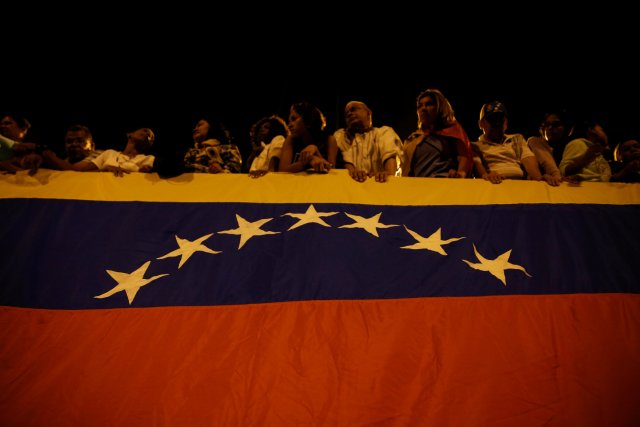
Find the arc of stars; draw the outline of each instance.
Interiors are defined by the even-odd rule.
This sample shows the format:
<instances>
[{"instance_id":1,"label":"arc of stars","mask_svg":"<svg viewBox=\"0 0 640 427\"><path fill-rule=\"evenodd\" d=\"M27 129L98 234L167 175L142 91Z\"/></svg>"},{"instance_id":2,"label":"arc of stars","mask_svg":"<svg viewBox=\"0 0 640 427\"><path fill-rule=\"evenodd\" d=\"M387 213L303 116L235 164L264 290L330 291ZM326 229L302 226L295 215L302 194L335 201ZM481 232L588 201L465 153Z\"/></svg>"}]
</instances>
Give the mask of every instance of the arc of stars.
<instances>
[{"instance_id":1,"label":"arc of stars","mask_svg":"<svg viewBox=\"0 0 640 427\"><path fill-rule=\"evenodd\" d=\"M287 231L294 229L306 224L310 224L314 223L319 224L326 227L332 227L321 218L324 217L333 216L339 212L317 212L312 203L308 208L306 212L301 214L293 213L286 213L281 216L288 216L299 219L298 221L290 227L289 227Z\"/></svg>"},{"instance_id":2,"label":"arc of stars","mask_svg":"<svg viewBox=\"0 0 640 427\"><path fill-rule=\"evenodd\" d=\"M261 219L253 222L247 221L236 213L236 219L238 224L238 228L221 231L218 233L223 234L231 234L240 236L240 240L238 248L239 251L250 238L263 235L280 234L280 232L267 231L260 229L263 225L272 220L272 218Z\"/></svg>"},{"instance_id":3,"label":"arc of stars","mask_svg":"<svg viewBox=\"0 0 640 427\"><path fill-rule=\"evenodd\" d=\"M218 254L222 251L214 251L201 243L206 240L215 233L211 233L192 241L188 241L190 240L179 238L176 234L175 238L179 248L164 255L157 258L158 259L165 259L165 258L181 256L178 267L179 268L197 251L213 254Z\"/></svg>"},{"instance_id":4,"label":"arc of stars","mask_svg":"<svg viewBox=\"0 0 640 427\"><path fill-rule=\"evenodd\" d=\"M473 245L474 252L480 263L474 263L463 259L464 262L468 264L471 268L482 271L487 271L497 278L506 286L505 270L512 269L523 271L528 277L532 277L526 270L524 267L508 262L512 250L510 249L492 260L484 257L479 253L474 243Z\"/></svg>"},{"instance_id":5,"label":"arc of stars","mask_svg":"<svg viewBox=\"0 0 640 427\"><path fill-rule=\"evenodd\" d=\"M118 283L114 288L100 295L93 297L100 299L106 298L120 291L125 291L130 306L141 287L169 274L162 274L145 279L144 276L151 262L152 261L148 261L131 273L118 272L110 270L106 270L109 275Z\"/></svg>"},{"instance_id":6,"label":"arc of stars","mask_svg":"<svg viewBox=\"0 0 640 427\"><path fill-rule=\"evenodd\" d=\"M426 238L406 227L406 224L404 227L406 231L418 242L411 245L400 247L403 249L412 249L416 250L420 249L424 249L435 252L446 256L447 254L442 246L465 238L464 237L445 239L447 240L442 240L441 233L441 228L439 228L432 234Z\"/></svg>"},{"instance_id":7,"label":"arc of stars","mask_svg":"<svg viewBox=\"0 0 640 427\"><path fill-rule=\"evenodd\" d=\"M354 220L354 223L341 226L338 228L361 228L368 232L376 237L379 237L377 229L380 228L387 228L396 227L399 225L393 224L383 224L379 222L382 212L379 213L369 218L365 218L361 216L351 214L344 212L347 216Z\"/></svg>"}]
</instances>

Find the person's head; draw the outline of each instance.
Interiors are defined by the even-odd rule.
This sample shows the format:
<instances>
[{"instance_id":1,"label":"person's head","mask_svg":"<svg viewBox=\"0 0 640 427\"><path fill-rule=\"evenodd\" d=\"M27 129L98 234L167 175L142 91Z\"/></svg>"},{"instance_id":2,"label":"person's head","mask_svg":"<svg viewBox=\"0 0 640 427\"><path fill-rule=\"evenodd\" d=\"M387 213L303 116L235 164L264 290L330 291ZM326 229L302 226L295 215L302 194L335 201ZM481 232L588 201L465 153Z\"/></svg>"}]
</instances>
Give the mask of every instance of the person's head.
<instances>
[{"instance_id":1,"label":"person's head","mask_svg":"<svg viewBox=\"0 0 640 427\"><path fill-rule=\"evenodd\" d=\"M609 148L608 136L607 135L602 124L601 120L596 117L589 117L589 116L577 121L574 127L573 138L583 138L589 140L591 143L600 145L606 148Z\"/></svg>"},{"instance_id":2,"label":"person's head","mask_svg":"<svg viewBox=\"0 0 640 427\"><path fill-rule=\"evenodd\" d=\"M544 119L540 126L540 135L551 145L559 145L566 141L573 131L573 127L566 111L562 110L559 111L549 112L544 115Z\"/></svg>"},{"instance_id":3,"label":"person's head","mask_svg":"<svg viewBox=\"0 0 640 427\"><path fill-rule=\"evenodd\" d=\"M306 101L302 101L294 104L290 107L288 127L292 136L295 138L300 138L307 134L308 134L314 139L318 139L323 133L326 127L326 120L324 115L318 108Z\"/></svg>"},{"instance_id":4,"label":"person's head","mask_svg":"<svg viewBox=\"0 0 640 427\"><path fill-rule=\"evenodd\" d=\"M347 129L351 132L361 132L371 128L372 126L372 111L366 104L360 101L351 101L346 104L344 112L346 125Z\"/></svg>"},{"instance_id":5,"label":"person's head","mask_svg":"<svg viewBox=\"0 0 640 427\"><path fill-rule=\"evenodd\" d=\"M24 142L27 134L31 126L30 122L23 116L18 114L6 114L0 121L0 134L8 138L18 142Z\"/></svg>"},{"instance_id":6,"label":"person's head","mask_svg":"<svg viewBox=\"0 0 640 427\"><path fill-rule=\"evenodd\" d=\"M216 120L206 117L202 117L195 124L192 135L195 143L199 143L211 139L215 139L221 144L231 144L231 137L230 133L222 123Z\"/></svg>"},{"instance_id":7,"label":"person's head","mask_svg":"<svg viewBox=\"0 0 640 427\"><path fill-rule=\"evenodd\" d=\"M258 148L261 142L268 144L275 137L279 135L285 136L285 137L289 135L289 129L284 119L276 115L265 117L263 117L253 124L250 130L250 139L253 148Z\"/></svg>"},{"instance_id":8,"label":"person's head","mask_svg":"<svg viewBox=\"0 0 640 427\"><path fill-rule=\"evenodd\" d=\"M627 140L621 143L618 148L618 160L619 160L626 164L634 160L640 160L640 142L633 140Z\"/></svg>"},{"instance_id":9,"label":"person's head","mask_svg":"<svg viewBox=\"0 0 640 427\"><path fill-rule=\"evenodd\" d=\"M447 98L443 95L441 91L437 89L430 88L423 91L419 94L416 100L416 107L418 119L418 128L425 130L428 129L442 129L452 124L456 121L453 109Z\"/></svg>"},{"instance_id":10,"label":"person's head","mask_svg":"<svg viewBox=\"0 0 640 427\"><path fill-rule=\"evenodd\" d=\"M507 128L508 124L507 110L503 103L499 101L493 101L482 106L478 123L480 129L482 129L483 133L488 136L490 140L496 141L502 138Z\"/></svg>"},{"instance_id":11,"label":"person's head","mask_svg":"<svg viewBox=\"0 0 640 427\"><path fill-rule=\"evenodd\" d=\"M140 153L146 154L150 151L155 141L155 135L151 128L140 128L127 134L128 139L128 143L133 144L136 150Z\"/></svg>"},{"instance_id":12,"label":"person's head","mask_svg":"<svg viewBox=\"0 0 640 427\"><path fill-rule=\"evenodd\" d=\"M85 158L96 148L90 131L87 126L79 125L72 125L67 130L64 139L64 146L66 155L69 162L74 163Z\"/></svg>"}]
</instances>

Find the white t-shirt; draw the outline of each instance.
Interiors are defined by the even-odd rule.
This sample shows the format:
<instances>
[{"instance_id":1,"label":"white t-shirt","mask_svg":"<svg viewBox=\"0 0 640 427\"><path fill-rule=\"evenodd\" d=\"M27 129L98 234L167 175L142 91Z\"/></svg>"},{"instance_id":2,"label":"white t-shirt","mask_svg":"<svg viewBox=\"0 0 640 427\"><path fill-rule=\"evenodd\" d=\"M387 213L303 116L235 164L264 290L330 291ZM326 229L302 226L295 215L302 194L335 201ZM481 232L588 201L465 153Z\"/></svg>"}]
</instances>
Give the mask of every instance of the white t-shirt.
<instances>
[{"instance_id":1,"label":"white t-shirt","mask_svg":"<svg viewBox=\"0 0 640 427\"><path fill-rule=\"evenodd\" d=\"M263 149L259 155L255 157L250 167L250 171L268 171L271 159L275 157L279 158L280 156L281 150L285 140L285 136L279 135L274 137L268 145L263 143Z\"/></svg>"},{"instance_id":2,"label":"white t-shirt","mask_svg":"<svg viewBox=\"0 0 640 427\"><path fill-rule=\"evenodd\" d=\"M108 166L119 167L124 171L133 172L138 172L141 167L146 166L152 167L155 159L154 155L149 155L139 154L132 158L119 151L108 149L91 161L102 171Z\"/></svg>"}]
</instances>

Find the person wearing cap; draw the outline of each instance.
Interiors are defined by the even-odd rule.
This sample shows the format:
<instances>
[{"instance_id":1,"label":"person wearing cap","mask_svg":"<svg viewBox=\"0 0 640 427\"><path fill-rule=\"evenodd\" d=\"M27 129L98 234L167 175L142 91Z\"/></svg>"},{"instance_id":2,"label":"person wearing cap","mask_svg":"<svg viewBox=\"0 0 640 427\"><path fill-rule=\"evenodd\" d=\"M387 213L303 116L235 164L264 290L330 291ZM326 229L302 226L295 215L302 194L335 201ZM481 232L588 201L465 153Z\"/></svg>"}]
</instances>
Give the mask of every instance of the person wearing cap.
<instances>
[{"instance_id":1,"label":"person wearing cap","mask_svg":"<svg viewBox=\"0 0 640 427\"><path fill-rule=\"evenodd\" d=\"M155 133L149 128L140 128L127 134L127 143L124 150L120 151L109 149L104 151L94 159L87 161L81 161L74 163L58 158L53 151L49 150L44 151L43 155L48 164L53 164L57 169L78 171L82 172L103 171L113 172L117 176L124 176L125 173L138 172L151 172L155 159L154 155L149 154L154 143L155 139Z\"/></svg>"},{"instance_id":2,"label":"person wearing cap","mask_svg":"<svg viewBox=\"0 0 640 427\"><path fill-rule=\"evenodd\" d=\"M496 101L482 105L478 125L482 132L477 142L473 143L474 153L474 166L476 175L495 184L499 183L506 179L527 179L539 181L543 179L535 156L528 146L523 134L506 134L505 132L508 127L507 111L503 103Z\"/></svg>"},{"instance_id":3,"label":"person wearing cap","mask_svg":"<svg viewBox=\"0 0 640 427\"><path fill-rule=\"evenodd\" d=\"M351 101L346 104L344 112L346 127L336 130L334 134L338 147L341 151L344 164L351 178L358 182L363 182L370 177L374 177L377 182L385 182L388 176L400 175L400 162L402 150L402 141L393 128L387 126L373 127L372 122L372 110L362 101Z\"/></svg>"},{"instance_id":4,"label":"person wearing cap","mask_svg":"<svg viewBox=\"0 0 640 427\"><path fill-rule=\"evenodd\" d=\"M439 89L428 89L418 94L417 103L418 129L405 140L403 149L402 176L417 177L427 177L464 178L469 177L472 167L472 160L470 142L466 133L455 117L453 107Z\"/></svg>"}]
</instances>

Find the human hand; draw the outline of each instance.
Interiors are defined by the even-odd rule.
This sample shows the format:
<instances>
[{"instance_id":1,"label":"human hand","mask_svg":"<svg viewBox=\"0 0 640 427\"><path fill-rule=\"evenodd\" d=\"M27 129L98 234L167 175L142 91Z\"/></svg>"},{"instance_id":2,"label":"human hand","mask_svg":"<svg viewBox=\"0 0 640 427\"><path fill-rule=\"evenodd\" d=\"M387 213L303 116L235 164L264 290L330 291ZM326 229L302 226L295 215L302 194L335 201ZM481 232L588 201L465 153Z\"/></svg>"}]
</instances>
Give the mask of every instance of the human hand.
<instances>
[{"instance_id":1,"label":"human hand","mask_svg":"<svg viewBox=\"0 0 640 427\"><path fill-rule=\"evenodd\" d=\"M331 169L332 165L327 161L320 157L316 156L312 156L312 157L309 163L310 167L316 172L321 173L327 173Z\"/></svg>"},{"instance_id":2,"label":"human hand","mask_svg":"<svg viewBox=\"0 0 640 427\"><path fill-rule=\"evenodd\" d=\"M251 178L259 178L267 174L268 171L266 170L253 170L255 171L250 171L248 175Z\"/></svg>"},{"instance_id":3,"label":"human hand","mask_svg":"<svg viewBox=\"0 0 640 427\"><path fill-rule=\"evenodd\" d=\"M209 166L209 173L214 174L220 173L223 172L223 168L222 167L219 163L215 162L211 162Z\"/></svg>"},{"instance_id":4,"label":"human hand","mask_svg":"<svg viewBox=\"0 0 640 427\"><path fill-rule=\"evenodd\" d=\"M487 173L483 174L482 178L489 181L494 184L498 184L502 182L503 178L497 173L492 171L492 172Z\"/></svg>"},{"instance_id":5,"label":"human hand","mask_svg":"<svg viewBox=\"0 0 640 427\"><path fill-rule=\"evenodd\" d=\"M129 173L129 171L125 170L118 166L113 166L109 165L100 170L103 172L111 172L117 177L123 177L124 175Z\"/></svg>"},{"instance_id":6,"label":"human hand","mask_svg":"<svg viewBox=\"0 0 640 427\"><path fill-rule=\"evenodd\" d=\"M24 155L20 159L20 167L23 169L33 169L37 170L41 166L43 159L41 155L33 153Z\"/></svg>"},{"instance_id":7,"label":"human hand","mask_svg":"<svg viewBox=\"0 0 640 427\"><path fill-rule=\"evenodd\" d=\"M562 177L555 175L544 174L542 177L544 181L548 184L552 186L559 186L563 179Z\"/></svg>"},{"instance_id":8,"label":"human hand","mask_svg":"<svg viewBox=\"0 0 640 427\"><path fill-rule=\"evenodd\" d=\"M376 183L377 182L386 182L387 180L388 173L383 171L384 172L376 172L371 175L375 178Z\"/></svg>"},{"instance_id":9,"label":"human hand","mask_svg":"<svg viewBox=\"0 0 640 427\"><path fill-rule=\"evenodd\" d=\"M349 169L349 174L351 178L358 182L363 182L368 178L368 174L363 170Z\"/></svg>"},{"instance_id":10,"label":"human hand","mask_svg":"<svg viewBox=\"0 0 640 427\"><path fill-rule=\"evenodd\" d=\"M622 170L625 175L629 175L640 172L640 159L636 159L629 162L624 166Z\"/></svg>"}]
</instances>

